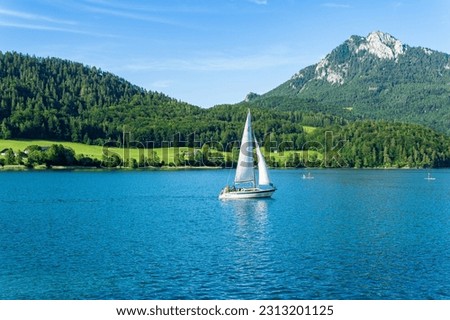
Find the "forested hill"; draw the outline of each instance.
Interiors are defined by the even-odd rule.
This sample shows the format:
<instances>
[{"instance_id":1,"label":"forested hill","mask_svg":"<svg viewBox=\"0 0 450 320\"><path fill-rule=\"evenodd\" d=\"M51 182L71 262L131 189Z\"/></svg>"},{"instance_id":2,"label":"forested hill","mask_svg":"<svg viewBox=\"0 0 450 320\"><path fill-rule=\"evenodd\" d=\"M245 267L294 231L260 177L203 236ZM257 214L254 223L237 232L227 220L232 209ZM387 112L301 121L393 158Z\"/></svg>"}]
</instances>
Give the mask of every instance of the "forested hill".
<instances>
[{"instance_id":1,"label":"forested hill","mask_svg":"<svg viewBox=\"0 0 450 320\"><path fill-rule=\"evenodd\" d=\"M87 142L97 139L117 138L121 133L125 124L137 114L145 112L151 120L157 114L166 113L167 118L175 119L190 114L201 113L200 108L180 102L161 93L147 91L107 72L75 62L53 58L39 58L32 56L8 52L0 54L0 138L40 138Z\"/></svg>"},{"instance_id":2,"label":"forested hill","mask_svg":"<svg viewBox=\"0 0 450 320\"><path fill-rule=\"evenodd\" d=\"M294 74L289 80L263 95L250 94L246 99L257 105L282 110L316 110L355 119L379 119L422 124L450 135L450 55L426 48L408 46L389 34L377 31L370 33L367 37L353 36L337 47L316 64L307 67Z\"/></svg>"},{"instance_id":3,"label":"forested hill","mask_svg":"<svg viewBox=\"0 0 450 320\"><path fill-rule=\"evenodd\" d=\"M56 58L42 58L10 52L0 53L0 139L26 139L35 138L101 144L108 140L120 141L124 131L130 132L136 141L153 141L158 145L164 141L181 140L215 141L225 144L240 138L242 124L248 106L220 106L207 110L171 98L161 93L147 91L128 82L110 73L78 63ZM262 138L266 133L285 134L285 138L294 139L293 135L303 134L303 125L316 126L346 123L342 118L309 112L285 112L269 111L259 112L255 108L254 112L256 133Z\"/></svg>"}]
</instances>

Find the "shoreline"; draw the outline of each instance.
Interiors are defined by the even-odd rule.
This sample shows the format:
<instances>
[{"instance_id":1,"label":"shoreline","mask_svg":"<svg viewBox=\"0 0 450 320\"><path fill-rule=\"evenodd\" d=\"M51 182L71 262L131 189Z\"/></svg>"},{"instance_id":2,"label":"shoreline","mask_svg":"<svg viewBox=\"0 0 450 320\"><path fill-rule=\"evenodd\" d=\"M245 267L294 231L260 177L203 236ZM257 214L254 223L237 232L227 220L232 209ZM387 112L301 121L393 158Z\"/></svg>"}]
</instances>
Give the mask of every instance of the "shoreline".
<instances>
[{"instance_id":1,"label":"shoreline","mask_svg":"<svg viewBox=\"0 0 450 320\"><path fill-rule=\"evenodd\" d=\"M72 166L54 166L49 168L45 166L38 166L31 168L24 165L7 165L3 166L0 166L0 172L46 171L124 171L167 171L196 170L200 171L207 170L236 169L234 168L229 168L205 166L200 167L190 166L177 166L149 167L132 168L128 167L116 167L112 168L104 167L94 167ZM366 167L362 168L342 167L304 167L300 168L294 167L279 167L277 168L270 168L270 170L297 170L301 171L316 170L339 169L344 170L430 170L449 169L450 167L430 168L392 167Z\"/></svg>"},{"instance_id":2,"label":"shoreline","mask_svg":"<svg viewBox=\"0 0 450 320\"><path fill-rule=\"evenodd\" d=\"M53 166L49 168L45 166L39 166L31 168L24 165L6 165L4 166L0 166L0 172L27 171L167 171L190 170L213 170L224 169L221 167L208 167L206 166L202 167L186 166L172 167L168 166L158 167L142 167L138 168L122 167L95 167L73 166Z\"/></svg>"}]
</instances>

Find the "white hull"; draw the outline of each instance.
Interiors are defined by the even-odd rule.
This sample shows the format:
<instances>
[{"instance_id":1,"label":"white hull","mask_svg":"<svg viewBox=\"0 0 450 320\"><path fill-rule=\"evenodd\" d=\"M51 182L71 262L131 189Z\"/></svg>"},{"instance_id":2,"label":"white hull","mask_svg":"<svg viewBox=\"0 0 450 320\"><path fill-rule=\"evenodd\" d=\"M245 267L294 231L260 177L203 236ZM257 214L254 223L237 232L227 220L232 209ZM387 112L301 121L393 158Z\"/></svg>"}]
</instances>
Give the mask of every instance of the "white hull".
<instances>
[{"instance_id":1,"label":"white hull","mask_svg":"<svg viewBox=\"0 0 450 320\"><path fill-rule=\"evenodd\" d=\"M268 198L272 196L272 194L277 190L275 189L266 189L253 188L249 189L244 189L232 191L225 191L225 189L220 193L219 198L219 199L223 200L230 199L243 199L264 198Z\"/></svg>"}]
</instances>

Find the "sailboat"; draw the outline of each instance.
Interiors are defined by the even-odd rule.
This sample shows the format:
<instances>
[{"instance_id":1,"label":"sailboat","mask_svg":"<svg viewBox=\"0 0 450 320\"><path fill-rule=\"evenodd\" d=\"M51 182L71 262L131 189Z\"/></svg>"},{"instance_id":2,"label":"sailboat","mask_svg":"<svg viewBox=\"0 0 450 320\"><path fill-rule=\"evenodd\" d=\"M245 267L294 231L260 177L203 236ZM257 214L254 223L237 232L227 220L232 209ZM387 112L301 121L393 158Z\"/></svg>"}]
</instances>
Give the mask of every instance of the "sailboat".
<instances>
[{"instance_id":1,"label":"sailboat","mask_svg":"<svg viewBox=\"0 0 450 320\"><path fill-rule=\"evenodd\" d=\"M435 178L431 176L431 173L428 173L427 177L423 179L427 180L431 181L436 179Z\"/></svg>"},{"instance_id":2,"label":"sailboat","mask_svg":"<svg viewBox=\"0 0 450 320\"><path fill-rule=\"evenodd\" d=\"M240 151L233 185L224 187L219 195L219 199L223 200L228 199L240 199L263 198L267 198L272 196L276 189L270 180L266 163L262 154L255 136L253 135L251 123L251 114L249 109L247 116L241 141ZM256 178L255 169L253 163L254 161L253 152L254 147L256 150L258 165L258 181Z\"/></svg>"},{"instance_id":3,"label":"sailboat","mask_svg":"<svg viewBox=\"0 0 450 320\"><path fill-rule=\"evenodd\" d=\"M302 177L302 179L309 180L314 179L314 175L313 177L309 171L307 175L303 174Z\"/></svg>"}]
</instances>

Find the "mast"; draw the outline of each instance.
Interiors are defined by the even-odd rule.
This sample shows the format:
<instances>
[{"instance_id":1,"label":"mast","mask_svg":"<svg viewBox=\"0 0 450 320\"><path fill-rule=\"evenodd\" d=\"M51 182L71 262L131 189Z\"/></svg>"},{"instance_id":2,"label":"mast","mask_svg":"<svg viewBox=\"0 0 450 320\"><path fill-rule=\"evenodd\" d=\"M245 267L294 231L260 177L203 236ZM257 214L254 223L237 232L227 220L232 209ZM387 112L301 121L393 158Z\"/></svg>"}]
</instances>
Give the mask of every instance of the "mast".
<instances>
[{"instance_id":1,"label":"mast","mask_svg":"<svg viewBox=\"0 0 450 320\"><path fill-rule=\"evenodd\" d=\"M256 186L255 176L253 164L253 143L252 139L253 137L251 125L251 114L249 109L247 116L241 141L240 151L238 161L235 178L235 183L244 183L249 182L253 183L253 186Z\"/></svg>"}]
</instances>

